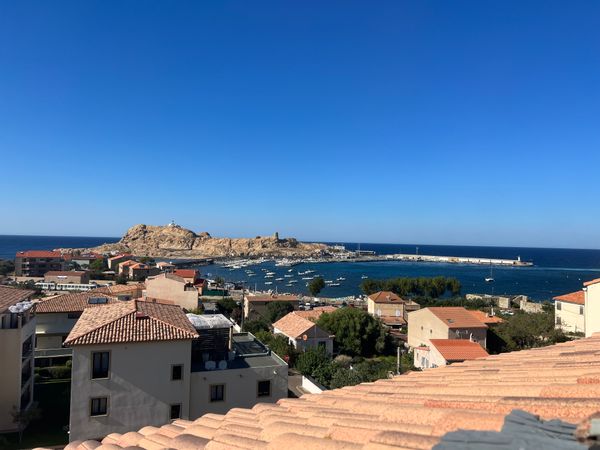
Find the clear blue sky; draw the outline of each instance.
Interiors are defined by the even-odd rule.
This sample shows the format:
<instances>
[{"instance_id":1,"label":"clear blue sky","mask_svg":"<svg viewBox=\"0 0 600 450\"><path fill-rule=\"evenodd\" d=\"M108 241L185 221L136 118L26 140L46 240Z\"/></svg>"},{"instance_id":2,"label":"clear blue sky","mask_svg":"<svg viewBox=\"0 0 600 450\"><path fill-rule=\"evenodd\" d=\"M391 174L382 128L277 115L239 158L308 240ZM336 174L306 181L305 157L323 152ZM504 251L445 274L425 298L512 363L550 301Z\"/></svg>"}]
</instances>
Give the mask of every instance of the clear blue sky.
<instances>
[{"instance_id":1,"label":"clear blue sky","mask_svg":"<svg viewBox=\"0 0 600 450\"><path fill-rule=\"evenodd\" d=\"M600 1L505 1L370 2L338 1L93 2L80 1L0 3L0 186L4 194L0 215L0 234L29 234L118 236L135 223L164 224L173 219L184 226L216 235L249 236L274 232L307 240L509 245L600 248Z\"/></svg>"}]
</instances>

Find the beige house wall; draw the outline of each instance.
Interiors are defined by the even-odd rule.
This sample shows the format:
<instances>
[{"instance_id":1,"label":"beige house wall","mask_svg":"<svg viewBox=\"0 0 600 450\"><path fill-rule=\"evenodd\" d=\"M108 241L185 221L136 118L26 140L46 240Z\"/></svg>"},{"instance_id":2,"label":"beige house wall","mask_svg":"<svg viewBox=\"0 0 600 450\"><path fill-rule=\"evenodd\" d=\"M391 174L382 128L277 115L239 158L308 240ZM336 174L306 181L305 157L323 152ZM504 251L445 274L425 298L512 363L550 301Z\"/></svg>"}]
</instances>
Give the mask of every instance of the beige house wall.
<instances>
[{"instance_id":1,"label":"beige house wall","mask_svg":"<svg viewBox=\"0 0 600 450\"><path fill-rule=\"evenodd\" d=\"M301 337L297 338L289 336L277 328L274 328L274 333L282 335L287 338L289 343L293 345L295 349L302 352L312 348L317 347L319 343L323 343L328 354L333 354L333 338L326 332L315 325L305 333L307 339L305 340Z\"/></svg>"},{"instance_id":2,"label":"beige house wall","mask_svg":"<svg viewBox=\"0 0 600 450\"><path fill-rule=\"evenodd\" d=\"M451 329L429 310L426 308L408 313L408 345L413 348L423 345L429 345L429 339L471 339L486 348L487 328L471 328Z\"/></svg>"},{"instance_id":3,"label":"beige house wall","mask_svg":"<svg viewBox=\"0 0 600 450\"><path fill-rule=\"evenodd\" d=\"M146 280L146 285L145 296L148 298L152 298L173 301L174 303L187 310L197 309L199 302L199 295L198 290L194 288L190 288L190 290L185 290L185 285L175 280L170 279L163 276L159 276L155 278Z\"/></svg>"},{"instance_id":4,"label":"beige house wall","mask_svg":"<svg viewBox=\"0 0 600 450\"><path fill-rule=\"evenodd\" d=\"M112 432L122 433L140 428L147 425L159 426L169 422L171 404L181 404L181 416L185 419L189 418L191 340L175 341L83 346L74 346L73 353L70 417L70 441L103 437ZM95 351L110 351L110 373L108 379L91 379L91 354ZM90 417L90 405L92 397L108 397L108 412L106 416L98 417ZM171 367L176 364L183 364L183 380L171 381Z\"/></svg>"},{"instance_id":5,"label":"beige house wall","mask_svg":"<svg viewBox=\"0 0 600 450\"><path fill-rule=\"evenodd\" d=\"M584 313L585 321L585 336L588 337L597 332L600 332L600 283L596 283L589 286L585 290L585 315Z\"/></svg>"},{"instance_id":6,"label":"beige house wall","mask_svg":"<svg viewBox=\"0 0 600 450\"><path fill-rule=\"evenodd\" d=\"M70 275L56 276L44 275L44 282L53 282L59 284L89 284L90 280L88 272L81 275Z\"/></svg>"},{"instance_id":7,"label":"beige house wall","mask_svg":"<svg viewBox=\"0 0 600 450\"><path fill-rule=\"evenodd\" d=\"M572 303L559 301L555 301L555 313L556 327L566 332L585 332L585 321L584 306Z\"/></svg>"},{"instance_id":8,"label":"beige house wall","mask_svg":"<svg viewBox=\"0 0 600 450\"><path fill-rule=\"evenodd\" d=\"M206 413L214 413L223 414L233 407L250 408L258 403L273 403L282 398L287 398L288 382L287 377L288 365L273 365L265 367L193 372L191 376L190 419L195 419ZM210 402L210 385L225 384L224 401L220 402ZM271 395L267 397L257 397L258 381L271 380Z\"/></svg>"},{"instance_id":9,"label":"beige house wall","mask_svg":"<svg viewBox=\"0 0 600 450\"><path fill-rule=\"evenodd\" d=\"M416 368L425 369L439 367L447 365L447 362L443 356L439 352L435 347L430 345L428 349L424 349L416 348L414 351L414 360L413 362Z\"/></svg>"},{"instance_id":10,"label":"beige house wall","mask_svg":"<svg viewBox=\"0 0 600 450\"><path fill-rule=\"evenodd\" d=\"M373 316L379 317L384 316L389 316L404 317L404 303L375 303L370 297L367 302L368 312Z\"/></svg>"},{"instance_id":11,"label":"beige house wall","mask_svg":"<svg viewBox=\"0 0 600 450\"><path fill-rule=\"evenodd\" d=\"M22 345L29 337L35 335L35 317L33 316L30 321L20 328L0 328L0 432L12 431L17 430L11 415L13 407L24 409L28 407L33 400L33 351L29 358L22 360ZM31 372L29 380L25 385L21 386L21 373L28 365ZM21 405L21 396L27 389L31 389L30 401L28 405Z\"/></svg>"}]
</instances>

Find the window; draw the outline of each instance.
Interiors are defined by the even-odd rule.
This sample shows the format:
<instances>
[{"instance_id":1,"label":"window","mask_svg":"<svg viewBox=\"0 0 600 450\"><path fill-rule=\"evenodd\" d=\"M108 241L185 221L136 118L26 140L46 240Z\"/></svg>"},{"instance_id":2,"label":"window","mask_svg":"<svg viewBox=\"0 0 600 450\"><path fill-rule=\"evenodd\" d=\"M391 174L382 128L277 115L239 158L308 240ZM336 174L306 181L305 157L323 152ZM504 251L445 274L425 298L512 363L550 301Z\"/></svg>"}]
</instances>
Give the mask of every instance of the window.
<instances>
[{"instance_id":1,"label":"window","mask_svg":"<svg viewBox=\"0 0 600 450\"><path fill-rule=\"evenodd\" d=\"M183 370L183 365L172 365L171 378L171 380L182 380Z\"/></svg>"},{"instance_id":2,"label":"window","mask_svg":"<svg viewBox=\"0 0 600 450\"><path fill-rule=\"evenodd\" d=\"M267 397L271 395L271 381L269 380L262 380L264 381L259 381L257 384L257 396L260 397Z\"/></svg>"},{"instance_id":3,"label":"window","mask_svg":"<svg viewBox=\"0 0 600 450\"><path fill-rule=\"evenodd\" d=\"M557 316L556 319L556 324L558 325L562 325L561 317Z\"/></svg>"},{"instance_id":4,"label":"window","mask_svg":"<svg viewBox=\"0 0 600 450\"><path fill-rule=\"evenodd\" d=\"M100 397L96 398L91 398L91 405L90 416L100 416L107 415L107 403L108 397Z\"/></svg>"},{"instance_id":5,"label":"window","mask_svg":"<svg viewBox=\"0 0 600 450\"><path fill-rule=\"evenodd\" d=\"M92 379L109 378L109 365L110 355L108 351L104 352L92 352Z\"/></svg>"},{"instance_id":6,"label":"window","mask_svg":"<svg viewBox=\"0 0 600 450\"><path fill-rule=\"evenodd\" d=\"M584 307L582 306L580 306L579 310L579 314L582 315L584 314Z\"/></svg>"},{"instance_id":7,"label":"window","mask_svg":"<svg viewBox=\"0 0 600 450\"><path fill-rule=\"evenodd\" d=\"M216 385L211 385L210 388L210 400L211 402L215 402L224 401L224 395L225 385L223 384L220 384Z\"/></svg>"},{"instance_id":8,"label":"window","mask_svg":"<svg viewBox=\"0 0 600 450\"><path fill-rule=\"evenodd\" d=\"M170 406L170 418L171 420L178 419L181 417L181 404L175 404Z\"/></svg>"},{"instance_id":9,"label":"window","mask_svg":"<svg viewBox=\"0 0 600 450\"><path fill-rule=\"evenodd\" d=\"M561 302L556 302L556 308L557 310L561 310Z\"/></svg>"},{"instance_id":10,"label":"window","mask_svg":"<svg viewBox=\"0 0 600 450\"><path fill-rule=\"evenodd\" d=\"M68 313L68 319L76 319L80 318L80 317L82 313L80 312L71 312L73 313Z\"/></svg>"}]
</instances>

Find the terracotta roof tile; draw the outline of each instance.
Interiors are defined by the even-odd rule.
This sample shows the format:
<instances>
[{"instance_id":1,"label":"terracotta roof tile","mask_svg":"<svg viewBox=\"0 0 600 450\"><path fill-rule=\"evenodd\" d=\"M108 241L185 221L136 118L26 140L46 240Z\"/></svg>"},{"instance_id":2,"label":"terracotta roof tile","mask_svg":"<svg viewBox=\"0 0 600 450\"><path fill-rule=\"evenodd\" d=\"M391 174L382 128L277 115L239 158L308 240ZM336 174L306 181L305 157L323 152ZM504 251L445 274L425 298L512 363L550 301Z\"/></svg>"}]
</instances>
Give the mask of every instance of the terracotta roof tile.
<instances>
[{"instance_id":1,"label":"terracotta roof tile","mask_svg":"<svg viewBox=\"0 0 600 450\"><path fill-rule=\"evenodd\" d=\"M31 290L19 289L14 287L4 286L0 286L0 314L5 312L9 307L14 305L19 302L29 299L35 292Z\"/></svg>"},{"instance_id":2,"label":"terracotta roof tile","mask_svg":"<svg viewBox=\"0 0 600 450\"><path fill-rule=\"evenodd\" d=\"M37 305L36 312L41 314L48 313L61 313L82 312L88 308L102 306L119 302L116 298L97 292L97 290L92 290L79 293L64 294L41 300ZM101 301L89 300L94 298L97 299L107 299Z\"/></svg>"},{"instance_id":3,"label":"terracotta roof tile","mask_svg":"<svg viewBox=\"0 0 600 450\"><path fill-rule=\"evenodd\" d=\"M446 361L462 361L490 356L489 355L486 350L481 347L478 343L463 339L430 339L431 345L436 348L438 352L442 355Z\"/></svg>"},{"instance_id":4,"label":"terracotta roof tile","mask_svg":"<svg viewBox=\"0 0 600 450\"><path fill-rule=\"evenodd\" d=\"M27 251L21 251L16 253L16 257L29 258L58 258L62 259L63 255L59 252L52 251L38 250L29 250Z\"/></svg>"},{"instance_id":5,"label":"terracotta roof tile","mask_svg":"<svg viewBox=\"0 0 600 450\"><path fill-rule=\"evenodd\" d=\"M324 313L330 313L335 312L338 308L334 306L323 306L321 307L314 307L313 309L304 311L294 311L294 314L309 320L316 321Z\"/></svg>"},{"instance_id":6,"label":"terracotta roof tile","mask_svg":"<svg viewBox=\"0 0 600 450\"><path fill-rule=\"evenodd\" d=\"M555 297L554 298L555 302L556 301L571 303L581 305L585 305L585 293L582 289L578 291L574 292Z\"/></svg>"},{"instance_id":7,"label":"terracotta roof tile","mask_svg":"<svg viewBox=\"0 0 600 450\"><path fill-rule=\"evenodd\" d=\"M292 312L290 312L273 324L273 327L281 331L282 333L291 338L299 338L305 333L313 327L316 327L315 323Z\"/></svg>"},{"instance_id":8,"label":"terracotta roof tile","mask_svg":"<svg viewBox=\"0 0 600 450\"><path fill-rule=\"evenodd\" d=\"M178 276L184 278L195 278L199 275L197 270L191 269L175 269L173 273Z\"/></svg>"},{"instance_id":9,"label":"terracotta roof tile","mask_svg":"<svg viewBox=\"0 0 600 450\"><path fill-rule=\"evenodd\" d=\"M463 307L429 307L424 309L426 309L430 311L450 328L488 328L485 324L475 317L467 310Z\"/></svg>"},{"instance_id":10,"label":"terracotta roof tile","mask_svg":"<svg viewBox=\"0 0 600 450\"><path fill-rule=\"evenodd\" d=\"M245 298L250 302L267 302L288 301L299 301L300 297L296 295L287 295L268 294L264 295L247 295Z\"/></svg>"},{"instance_id":11,"label":"terracotta roof tile","mask_svg":"<svg viewBox=\"0 0 600 450\"><path fill-rule=\"evenodd\" d=\"M600 278L598 278L585 282L584 283L584 287L585 287L598 283L600 283Z\"/></svg>"},{"instance_id":12,"label":"terracotta roof tile","mask_svg":"<svg viewBox=\"0 0 600 450\"><path fill-rule=\"evenodd\" d=\"M487 325L491 325L501 323L503 322L503 319L497 316L491 316L483 311L477 310L467 310L468 312L481 322Z\"/></svg>"},{"instance_id":13,"label":"terracotta roof tile","mask_svg":"<svg viewBox=\"0 0 600 450\"><path fill-rule=\"evenodd\" d=\"M119 302L92 309L86 309L73 328L65 341L65 345L84 345L112 343L137 342L192 339L198 336L197 332L187 318L182 309L178 306L132 300L132 301Z\"/></svg>"}]
</instances>

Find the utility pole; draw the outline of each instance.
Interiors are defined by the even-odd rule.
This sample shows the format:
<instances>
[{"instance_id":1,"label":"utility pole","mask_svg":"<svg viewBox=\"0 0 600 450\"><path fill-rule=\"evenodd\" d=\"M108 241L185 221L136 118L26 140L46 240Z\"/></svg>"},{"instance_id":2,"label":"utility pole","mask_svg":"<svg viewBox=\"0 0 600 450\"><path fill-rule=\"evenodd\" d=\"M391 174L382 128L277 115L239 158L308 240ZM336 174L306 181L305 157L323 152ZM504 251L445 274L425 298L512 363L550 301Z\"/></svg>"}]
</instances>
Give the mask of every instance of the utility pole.
<instances>
[{"instance_id":1,"label":"utility pole","mask_svg":"<svg viewBox=\"0 0 600 450\"><path fill-rule=\"evenodd\" d=\"M401 369L400 365L401 357L400 346L397 346L397 375L400 375L401 373L400 369Z\"/></svg>"}]
</instances>

